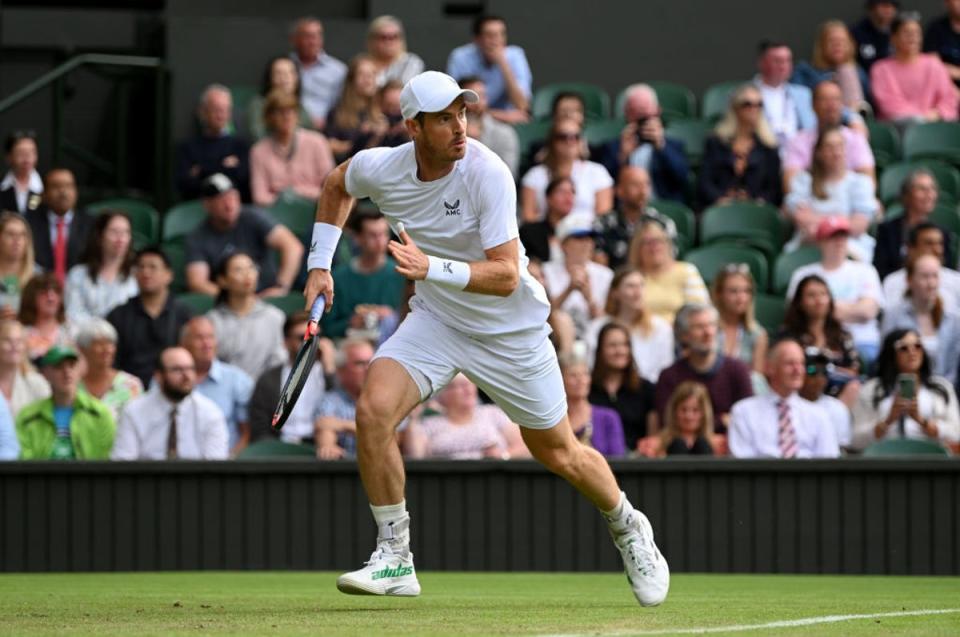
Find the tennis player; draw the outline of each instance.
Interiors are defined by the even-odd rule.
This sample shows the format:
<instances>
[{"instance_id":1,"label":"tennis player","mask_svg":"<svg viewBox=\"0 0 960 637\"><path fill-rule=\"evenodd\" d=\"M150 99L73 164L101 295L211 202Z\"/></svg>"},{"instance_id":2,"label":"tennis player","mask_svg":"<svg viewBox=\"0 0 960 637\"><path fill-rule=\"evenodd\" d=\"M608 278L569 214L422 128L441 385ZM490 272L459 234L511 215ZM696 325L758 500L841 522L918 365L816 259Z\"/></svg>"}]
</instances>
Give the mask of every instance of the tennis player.
<instances>
[{"instance_id":1,"label":"tennis player","mask_svg":"<svg viewBox=\"0 0 960 637\"><path fill-rule=\"evenodd\" d=\"M656 546L649 520L629 503L602 455L576 440L569 422L562 380L546 321L550 306L544 289L527 272L527 259L518 239L515 184L507 166L485 146L466 136L465 104L478 101L476 92L461 89L450 76L429 70L412 78L401 91L401 110L412 142L398 147L365 149L336 168L325 181L319 204L308 263L309 273L305 294L308 308L318 294L325 294L329 305L336 301L330 269L332 257L355 198L369 197L382 210L402 241L389 243L399 273L417 282L409 316L374 355L356 410L359 469L378 529L377 546L363 568L338 577L338 590L352 594L415 596L421 592L409 546L410 520L405 503L405 472L393 431L417 404L443 388L459 371L465 373L522 428L523 438L534 458L572 484L604 514L637 600L646 607L662 603L669 589L669 567Z\"/></svg>"}]
</instances>

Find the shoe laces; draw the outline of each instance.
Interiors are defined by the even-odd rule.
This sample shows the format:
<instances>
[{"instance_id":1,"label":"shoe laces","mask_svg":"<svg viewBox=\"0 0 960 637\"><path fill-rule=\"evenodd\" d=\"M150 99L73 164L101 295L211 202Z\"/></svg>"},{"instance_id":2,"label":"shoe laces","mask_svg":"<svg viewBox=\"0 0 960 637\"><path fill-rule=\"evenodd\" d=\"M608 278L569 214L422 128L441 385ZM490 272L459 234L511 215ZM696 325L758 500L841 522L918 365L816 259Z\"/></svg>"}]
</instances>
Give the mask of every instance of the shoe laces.
<instances>
[{"instance_id":1,"label":"shoe laces","mask_svg":"<svg viewBox=\"0 0 960 637\"><path fill-rule=\"evenodd\" d=\"M379 543L372 553L370 559L364 563L367 565L371 565L376 563L387 557L393 557L395 554L387 543Z\"/></svg>"},{"instance_id":2,"label":"shoe laces","mask_svg":"<svg viewBox=\"0 0 960 637\"><path fill-rule=\"evenodd\" d=\"M644 577L651 577L657 569L658 551L648 535L639 524L639 520L631 516L627 523L635 529L625 537L625 550L630 561Z\"/></svg>"}]
</instances>

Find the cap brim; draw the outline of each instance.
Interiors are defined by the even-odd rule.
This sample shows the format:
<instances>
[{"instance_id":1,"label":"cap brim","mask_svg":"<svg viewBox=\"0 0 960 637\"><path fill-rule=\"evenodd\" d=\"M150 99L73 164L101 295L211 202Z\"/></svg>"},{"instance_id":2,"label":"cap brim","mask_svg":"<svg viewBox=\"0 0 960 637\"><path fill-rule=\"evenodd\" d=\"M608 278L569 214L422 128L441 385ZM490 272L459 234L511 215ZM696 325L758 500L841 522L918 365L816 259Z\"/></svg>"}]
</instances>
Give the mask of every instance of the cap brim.
<instances>
[{"instance_id":1,"label":"cap brim","mask_svg":"<svg viewBox=\"0 0 960 637\"><path fill-rule=\"evenodd\" d=\"M458 89L457 89L435 95L428 103L422 104L419 111L406 119L411 119L420 113L434 113L442 111L448 107L462 95L466 104L474 104L479 102L479 96L475 91L468 89Z\"/></svg>"}]
</instances>

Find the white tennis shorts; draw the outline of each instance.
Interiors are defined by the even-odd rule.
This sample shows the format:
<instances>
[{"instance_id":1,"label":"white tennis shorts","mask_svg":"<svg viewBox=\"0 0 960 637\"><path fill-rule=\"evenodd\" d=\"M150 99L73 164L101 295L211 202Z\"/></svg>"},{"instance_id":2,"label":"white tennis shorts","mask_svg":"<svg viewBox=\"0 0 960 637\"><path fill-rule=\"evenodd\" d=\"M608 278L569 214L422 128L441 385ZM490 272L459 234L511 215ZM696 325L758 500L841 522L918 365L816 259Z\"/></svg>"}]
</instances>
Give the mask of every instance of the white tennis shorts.
<instances>
[{"instance_id":1,"label":"white tennis shorts","mask_svg":"<svg viewBox=\"0 0 960 637\"><path fill-rule=\"evenodd\" d=\"M380 346L373 359L387 358L395 360L403 366L417 385L423 401L441 389L460 371L481 389L518 425L534 429L548 429L559 423L567 411L565 391L555 351L549 339L549 328L534 332L489 336L471 336L447 326L424 310L414 310L405 319L394 334Z\"/></svg>"}]
</instances>

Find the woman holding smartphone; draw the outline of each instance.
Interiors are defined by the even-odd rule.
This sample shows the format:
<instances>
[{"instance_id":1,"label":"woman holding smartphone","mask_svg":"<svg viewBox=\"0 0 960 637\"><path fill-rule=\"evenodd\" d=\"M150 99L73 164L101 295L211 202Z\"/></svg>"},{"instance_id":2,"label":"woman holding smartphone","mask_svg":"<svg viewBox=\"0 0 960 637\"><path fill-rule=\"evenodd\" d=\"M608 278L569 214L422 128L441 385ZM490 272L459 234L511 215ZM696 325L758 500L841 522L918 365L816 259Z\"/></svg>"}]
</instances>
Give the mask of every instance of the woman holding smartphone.
<instances>
[{"instance_id":1,"label":"woman holding smartphone","mask_svg":"<svg viewBox=\"0 0 960 637\"><path fill-rule=\"evenodd\" d=\"M931 362L923 346L920 334L914 329L895 329L884 338L878 361L878 376L865 383L853 411L853 448L862 449L879 440L897 438L912 438L954 444L960 439L960 414L954 389L945 378L931 374Z\"/></svg>"}]
</instances>

